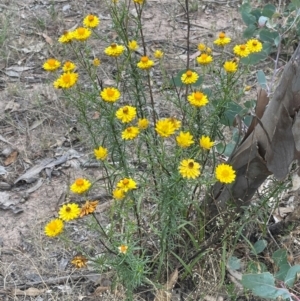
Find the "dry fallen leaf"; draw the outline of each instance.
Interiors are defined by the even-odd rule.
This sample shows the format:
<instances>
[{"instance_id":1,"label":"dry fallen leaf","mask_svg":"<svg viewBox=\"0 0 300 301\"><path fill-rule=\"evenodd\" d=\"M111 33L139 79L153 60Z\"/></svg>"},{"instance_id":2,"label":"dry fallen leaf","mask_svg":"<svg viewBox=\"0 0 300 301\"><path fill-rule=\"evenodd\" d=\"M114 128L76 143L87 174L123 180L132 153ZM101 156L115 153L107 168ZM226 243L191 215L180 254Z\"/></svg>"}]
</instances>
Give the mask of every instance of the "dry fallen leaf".
<instances>
[{"instance_id":1,"label":"dry fallen leaf","mask_svg":"<svg viewBox=\"0 0 300 301\"><path fill-rule=\"evenodd\" d=\"M16 151L14 151L5 159L4 164L6 166L7 166L15 162L17 158L18 154L18 151L14 150Z\"/></svg>"},{"instance_id":2,"label":"dry fallen leaf","mask_svg":"<svg viewBox=\"0 0 300 301\"><path fill-rule=\"evenodd\" d=\"M49 36L44 33L42 35L47 43L52 46L53 45L53 41Z\"/></svg>"},{"instance_id":3,"label":"dry fallen leaf","mask_svg":"<svg viewBox=\"0 0 300 301\"><path fill-rule=\"evenodd\" d=\"M110 289L110 287L104 286L100 286L96 288L93 294L96 295L94 296L100 295L104 292Z\"/></svg>"},{"instance_id":4,"label":"dry fallen leaf","mask_svg":"<svg viewBox=\"0 0 300 301\"><path fill-rule=\"evenodd\" d=\"M178 269L176 269L171 275L167 282L164 286L164 288L157 291L154 301L171 301L172 293L167 291L171 291L176 283L178 279Z\"/></svg>"},{"instance_id":5,"label":"dry fallen leaf","mask_svg":"<svg viewBox=\"0 0 300 301\"><path fill-rule=\"evenodd\" d=\"M39 289L32 287L31 288L27 288L29 289L22 291L24 290L17 289L17 288L12 291L12 294L15 296L19 295L26 296L37 296L41 294L46 290L44 289Z\"/></svg>"}]
</instances>

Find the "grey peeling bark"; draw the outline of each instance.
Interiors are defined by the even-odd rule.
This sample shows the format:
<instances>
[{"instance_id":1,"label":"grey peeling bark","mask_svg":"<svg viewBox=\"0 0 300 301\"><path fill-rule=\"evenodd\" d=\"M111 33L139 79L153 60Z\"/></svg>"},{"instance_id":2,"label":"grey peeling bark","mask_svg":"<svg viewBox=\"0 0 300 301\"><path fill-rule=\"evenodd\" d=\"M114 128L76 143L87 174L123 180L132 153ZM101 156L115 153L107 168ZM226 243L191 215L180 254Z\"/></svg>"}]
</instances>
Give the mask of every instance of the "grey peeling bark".
<instances>
[{"instance_id":1,"label":"grey peeling bark","mask_svg":"<svg viewBox=\"0 0 300 301\"><path fill-rule=\"evenodd\" d=\"M279 180L283 179L288 173L289 167L293 160L300 158L300 112L298 113L300 106L300 49L299 45L290 61L286 65L279 83L269 103L268 98L265 91L261 91L258 96L256 111L256 115L244 139L230 159L228 163L232 165L237 175L234 184L225 186L218 183L213 187L212 196L208 203L208 216L212 219L227 209L229 203L234 203L235 212L240 212L241 206L248 206L252 197L256 191L269 175L273 174Z\"/></svg>"}]
</instances>

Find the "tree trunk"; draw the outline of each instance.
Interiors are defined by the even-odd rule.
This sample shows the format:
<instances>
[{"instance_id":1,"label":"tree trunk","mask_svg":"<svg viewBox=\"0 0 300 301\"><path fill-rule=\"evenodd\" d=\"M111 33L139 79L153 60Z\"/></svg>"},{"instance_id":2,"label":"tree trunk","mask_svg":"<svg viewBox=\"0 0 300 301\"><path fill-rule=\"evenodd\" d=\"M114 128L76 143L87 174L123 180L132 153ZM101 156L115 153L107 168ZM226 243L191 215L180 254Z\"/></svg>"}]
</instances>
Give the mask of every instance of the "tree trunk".
<instances>
[{"instance_id":1,"label":"tree trunk","mask_svg":"<svg viewBox=\"0 0 300 301\"><path fill-rule=\"evenodd\" d=\"M248 206L255 192L268 176L272 174L279 180L284 179L289 171L289 167L293 160L300 158L300 115L299 111L300 105L300 50L299 45L292 57L285 67L279 83L270 101L265 91L261 91L258 96L256 111L256 116L253 120L245 137L228 162L233 167L236 172L236 181L231 185L224 185L217 183L213 186L212 197L207 202L207 208L206 215L210 220L227 210L229 205L236 213L241 211L241 206Z\"/></svg>"}]
</instances>

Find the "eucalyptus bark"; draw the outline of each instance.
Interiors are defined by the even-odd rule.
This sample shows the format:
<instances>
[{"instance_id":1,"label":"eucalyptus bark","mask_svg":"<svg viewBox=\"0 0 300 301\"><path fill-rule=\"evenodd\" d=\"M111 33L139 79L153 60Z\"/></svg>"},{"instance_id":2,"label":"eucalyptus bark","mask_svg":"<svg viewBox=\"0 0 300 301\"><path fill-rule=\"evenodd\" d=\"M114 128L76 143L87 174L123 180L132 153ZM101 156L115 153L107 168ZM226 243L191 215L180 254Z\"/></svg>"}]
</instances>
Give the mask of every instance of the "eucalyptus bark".
<instances>
[{"instance_id":1,"label":"eucalyptus bark","mask_svg":"<svg viewBox=\"0 0 300 301\"><path fill-rule=\"evenodd\" d=\"M219 183L215 184L212 191L211 198L206 200L206 215L211 221L224 211L227 211L229 205L236 212L241 212L241 206L248 206L254 194L269 175L273 174L275 178L281 180L285 178L289 171L290 164L295 160L299 160L300 155L300 52L299 46L285 67L280 80L270 101L265 91L261 90L258 96L255 114L256 114L243 140L231 157L227 164L231 164L236 172L236 181L231 185L223 185Z\"/></svg>"}]
</instances>

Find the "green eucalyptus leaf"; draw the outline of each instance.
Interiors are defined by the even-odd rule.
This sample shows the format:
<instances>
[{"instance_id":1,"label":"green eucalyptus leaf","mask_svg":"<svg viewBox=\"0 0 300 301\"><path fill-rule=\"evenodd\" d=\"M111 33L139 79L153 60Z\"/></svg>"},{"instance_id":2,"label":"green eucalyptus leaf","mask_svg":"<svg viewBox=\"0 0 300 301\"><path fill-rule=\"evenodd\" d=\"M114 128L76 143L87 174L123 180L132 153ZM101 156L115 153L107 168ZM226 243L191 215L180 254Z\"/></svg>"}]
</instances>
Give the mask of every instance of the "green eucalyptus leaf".
<instances>
[{"instance_id":1,"label":"green eucalyptus leaf","mask_svg":"<svg viewBox=\"0 0 300 301\"><path fill-rule=\"evenodd\" d=\"M257 26L253 24L250 25L245 29L243 33L243 37L246 39L250 39L251 38L255 35L255 31L257 30Z\"/></svg>"},{"instance_id":2,"label":"green eucalyptus leaf","mask_svg":"<svg viewBox=\"0 0 300 301\"><path fill-rule=\"evenodd\" d=\"M252 121L253 117L249 115L248 115L246 116L245 116L243 120L247 127L248 126L249 127Z\"/></svg>"},{"instance_id":3,"label":"green eucalyptus leaf","mask_svg":"<svg viewBox=\"0 0 300 301\"><path fill-rule=\"evenodd\" d=\"M251 290L254 295L264 298L268 298L274 300L279 297L287 298L291 298L290 294L288 290L284 288L277 288L275 285L275 280L273 276L273 275L268 272L264 272L266 273L256 274L244 274L242 277L242 285L246 288Z\"/></svg>"},{"instance_id":4,"label":"green eucalyptus leaf","mask_svg":"<svg viewBox=\"0 0 300 301\"><path fill-rule=\"evenodd\" d=\"M251 14L255 16L255 17L258 22L259 19L262 15L262 13L260 9L255 9L251 11Z\"/></svg>"},{"instance_id":5,"label":"green eucalyptus leaf","mask_svg":"<svg viewBox=\"0 0 300 301\"><path fill-rule=\"evenodd\" d=\"M266 5L265 5L262 11L262 15L268 17L268 18L272 18L273 15L276 11L276 7L272 4L268 4Z\"/></svg>"},{"instance_id":6,"label":"green eucalyptus leaf","mask_svg":"<svg viewBox=\"0 0 300 301\"><path fill-rule=\"evenodd\" d=\"M228 261L228 265L230 269L235 270L237 270L241 268L241 262L240 262L241 260L234 256L230 256L232 257L229 257Z\"/></svg>"},{"instance_id":7,"label":"green eucalyptus leaf","mask_svg":"<svg viewBox=\"0 0 300 301\"><path fill-rule=\"evenodd\" d=\"M300 273L300 265L294 265L296 266L292 266L288 271L286 276L284 280L284 282L287 286L291 287L293 286L296 279L298 273Z\"/></svg>"},{"instance_id":8,"label":"green eucalyptus leaf","mask_svg":"<svg viewBox=\"0 0 300 301\"><path fill-rule=\"evenodd\" d=\"M228 106L220 120L221 123L227 126L232 126L236 115L237 115L241 112L243 108L239 105L233 102L230 102L228 105Z\"/></svg>"},{"instance_id":9,"label":"green eucalyptus leaf","mask_svg":"<svg viewBox=\"0 0 300 301\"><path fill-rule=\"evenodd\" d=\"M266 77L263 71L262 70L258 70L257 75L257 79L259 84L263 90L267 90L267 82Z\"/></svg>"},{"instance_id":10,"label":"green eucalyptus leaf","mask_svg":"<svg viewBox=\"0 0 300 301\"><path fill-rule=\"evenodd\" d=\"M267 246L267 241L263 239L262 240L258 240L253 246L253 253L256 255L264 251L264 250Z\"/></svg>"},{"instance_id":11,"label":"green eucalyptus leaf","mask_svg":"<svg viewBox=\"0 0 300 301\"><path fill-rule=\"evenodd\" d=\"M256 19L255 16L254 16L251 14L243 11L241 14L243 20L246 25L248 25L248 26L256 23Z\"/></svg>"},{"instance_id":12,"label":"green eucalyptus leaf","mask_svg":"<svg viewBox=\"0 0 300 301\"><path fill-rule=\"evenodd\" d=\"M284 281L290 268L291 268L290 264L286 264L288 263L280 265L280 268L278 272L274 275L277 280Z\"/></svg>"},{"instance_id":13,"label":"green eucalyptus leaf","mask_svg":"<svg viewBox=\"0 0 300 301\"><path fill-rule=\"evenodd\" d=\"M284 264L288 264L287 255L287 251L284 249L280 249L278 250L277 250L273 253L272 258L277 266L279 267Z\"/></svg>"},{"instance_id":14,"label":"green eucalyptus leaf","mask_svg":"<svg viewBox=\"0 0 300 301\"><path fill-rule=\"evenodd\" d=\"M279 35L278 32L270 31L269 29L265 28L264 28L260 31L259 35L260 39L264 42L268 42L272 44L273 44L276 38L278 38Z\"/></svg>"},{"instance_id":15,"label":"green eucalyptus leaf","mask_svg":"<svg viewBox=\"0 0 300 301\"><path fill-rule=\"evenodd\" d=\"M254 65L261 61L262 60L266 59L268 55L264 52L262 51L258 53L252 53L247 57L243 58L240 60L243 64L248 65Z\"/></svg>"},{"instance_id":16,"label":"green eucalyptus leaf","mask_svg":"<svg viewBox=\"0 0 300 301\"><path fill-rule=\"evenodd\" d=\"M239 10L241 14L243 12L247 13L250 13L252 8L251 7L249 3L245 3L241 5Z\"/></svg>"},{"instance_id":17,"label":"green eucalyptus leaf","mask_svg":"<svg viewBox=\"0 0 300 301\"><path fill-rule=\"evenodd\" d=\"M268 270L265 264L261 262L251 261L247 264L247 271L248 273L257 274L265 272L269 271Z\"/></svg>"},{"instance_id":18,"label":"green eucalyptus leaf","mask_svg":"<svg viewBox=\"0 0 300 301\"><path fill-rule=\"evenodd\" d=\"M300 7L300 0L292 0L291 2L297 10L298 7L299 9Z\"/></svg>"}]
</instances>

